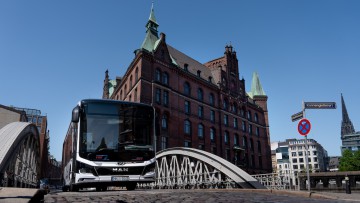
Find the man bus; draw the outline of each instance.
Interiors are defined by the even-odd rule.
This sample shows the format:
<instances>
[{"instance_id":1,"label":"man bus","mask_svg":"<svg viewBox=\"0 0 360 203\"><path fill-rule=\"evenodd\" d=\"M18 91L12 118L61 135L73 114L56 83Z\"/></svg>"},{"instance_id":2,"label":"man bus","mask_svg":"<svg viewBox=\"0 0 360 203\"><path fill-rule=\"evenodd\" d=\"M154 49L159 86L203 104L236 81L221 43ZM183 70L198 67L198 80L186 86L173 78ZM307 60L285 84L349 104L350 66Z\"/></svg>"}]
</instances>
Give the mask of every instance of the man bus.
<instances>
[{"instance_id":1,"label":"man bus","mask_svg":"<svg viewBox=\"0 0 360 203\"><path fill-rule=\"evenodd\" d=\"M108 186L124 186L129 190L135 190L137 183L147 183L155 181L155 113L154 108L149 105L122 101L85 99L79 102L72 112L72 119L64 141L62 161L63 167L63 191L77 191L84 188L96 188L97 191L106 191Z\"/></svg>"}]
</instances>

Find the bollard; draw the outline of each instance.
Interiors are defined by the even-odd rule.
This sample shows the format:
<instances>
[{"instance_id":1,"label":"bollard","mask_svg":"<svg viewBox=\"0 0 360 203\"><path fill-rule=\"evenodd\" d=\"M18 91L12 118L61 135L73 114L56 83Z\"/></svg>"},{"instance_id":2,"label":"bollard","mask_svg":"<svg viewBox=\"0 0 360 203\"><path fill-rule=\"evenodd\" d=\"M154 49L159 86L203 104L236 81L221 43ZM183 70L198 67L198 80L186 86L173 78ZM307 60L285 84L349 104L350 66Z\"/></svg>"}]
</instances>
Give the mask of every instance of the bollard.
<instances>
[{"instance_id":1,"label":"bollard","mask_svg":"<svg viewBox=\"0 0 360 203\"><path fill-rule=\"evenodd\" d=\"M351 191L349 178L347 175L345 178L346 190L346 194L351 194Z\"/></svg>"}]
</instances>

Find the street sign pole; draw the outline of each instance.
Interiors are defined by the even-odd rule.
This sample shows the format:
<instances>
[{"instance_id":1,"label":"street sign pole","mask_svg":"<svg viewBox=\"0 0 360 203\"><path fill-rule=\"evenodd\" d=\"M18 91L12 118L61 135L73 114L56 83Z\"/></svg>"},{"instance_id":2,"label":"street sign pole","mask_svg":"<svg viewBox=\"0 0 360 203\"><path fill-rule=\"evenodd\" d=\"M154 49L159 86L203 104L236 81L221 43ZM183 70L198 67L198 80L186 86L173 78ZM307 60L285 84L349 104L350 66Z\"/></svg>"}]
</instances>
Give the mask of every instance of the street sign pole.
<instances>
[{"instance_id":1,"label":"street sign pole","mask_svg":"<svg viewBox=\"0 0 360 203\"><path fill-rule=\"evenodd\" d=\"M308 184L307 182L308 188L309 193L311 191L310 184L309 166L308 155L309 150L308 152L307 134L306 133L305 138L305 148L306 152L305 150L306 167L307 178ZM303 110L302 108L303 113L303 117L306 118L305 113L305 104L303 100Z\"/></svg>"}]
</instances>

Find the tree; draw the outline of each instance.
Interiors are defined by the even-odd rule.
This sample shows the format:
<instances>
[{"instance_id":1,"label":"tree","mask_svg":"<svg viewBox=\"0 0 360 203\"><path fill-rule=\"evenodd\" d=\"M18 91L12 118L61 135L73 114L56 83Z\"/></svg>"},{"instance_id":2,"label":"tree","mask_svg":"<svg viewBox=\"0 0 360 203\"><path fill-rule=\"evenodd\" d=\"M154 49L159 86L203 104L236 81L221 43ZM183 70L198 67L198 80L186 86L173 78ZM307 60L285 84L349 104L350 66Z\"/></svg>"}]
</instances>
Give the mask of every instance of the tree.
<instances>
[{"instance_id":1,"label":"tree","mask_svg":"<svg viewBox=\"0 0 360 203\"><path fill-rule=\"evenodd\" d=\"M339 171L356 171L360 170L360 151L353 152L347 149L345 150L344 150L341 159L340 157Z\"/></svg>"}]
</instances>

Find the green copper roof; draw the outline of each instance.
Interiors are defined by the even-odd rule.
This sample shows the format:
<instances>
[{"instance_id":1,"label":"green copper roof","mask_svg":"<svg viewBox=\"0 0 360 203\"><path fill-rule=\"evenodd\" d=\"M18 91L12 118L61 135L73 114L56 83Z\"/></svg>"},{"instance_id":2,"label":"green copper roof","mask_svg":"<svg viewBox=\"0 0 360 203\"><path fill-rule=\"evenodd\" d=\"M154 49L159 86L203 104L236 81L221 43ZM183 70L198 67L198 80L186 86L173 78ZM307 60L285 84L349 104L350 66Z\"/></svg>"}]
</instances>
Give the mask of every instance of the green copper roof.
<instances>
[{"instance_id":1,"label":"green copper roof","mask_svg":"<svg viewBox=\"0 0 360 203\"><path fill-rule=\"evenodd\" d=\"M116 80L109 80L109 96L110 98L113 93L116 86L117 85Z\"/></svg>"},{"instance_id":2,"label":"green copper roof","mask_svg":"<svg viewBox=\"0 0 360 203\"><path fill-rule=\"evenodd\" d=\"M252 99L255 96L266 96L265 92L264 91L260 82L259 77L256 71L255 73L254 71L253 75L251 87L251 92L248 93L248 94Z\"/></svg>"},{"instance_id":3,"label":"green copper roof","mask_svg":"<svg viewBox=\"0 0 360 203\"><path fill-rule=\"evenodd\" d=\"M157 24L156 19L154 13L153 4L152 2L152 6L149 18L149 20Z\"/></svg>"},{"instance_id":4,"label":"green copper roof","mask_svg":"<svg viewBox=\"0 0 360 203\"><path fill-rule=\"evenodd\" d=\"M144 40L140 48L142 49L146 49L147 51L152 52L155 48L155 44L159 38L157 29L158 25L155 18L153 6L153 4L151 10L150 14L149 19L146 25L147 30L146 31L146 35Z\"/></svg>"}]
</instances>

